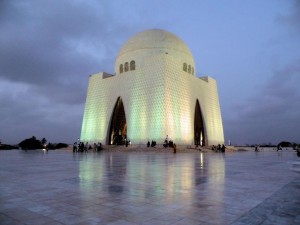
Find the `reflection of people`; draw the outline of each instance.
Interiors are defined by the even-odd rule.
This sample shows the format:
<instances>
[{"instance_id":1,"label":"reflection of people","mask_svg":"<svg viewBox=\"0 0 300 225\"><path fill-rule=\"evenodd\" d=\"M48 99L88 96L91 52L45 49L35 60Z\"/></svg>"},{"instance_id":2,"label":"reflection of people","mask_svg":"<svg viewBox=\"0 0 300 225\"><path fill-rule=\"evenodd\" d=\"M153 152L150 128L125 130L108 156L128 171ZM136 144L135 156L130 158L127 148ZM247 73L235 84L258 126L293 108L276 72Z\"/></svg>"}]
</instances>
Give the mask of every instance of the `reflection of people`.
<instances>
[{"instance_id":1,"label":"reflection of people","mask_svg":"<svg viewBox=\"0 0 300 225\"><path fill-rule=\"evenodd\" d=\"M174 152L173 150L174 154L176 154L176 145L177 144L173 143L173 148Z\"/></svg>"}]
</instances>

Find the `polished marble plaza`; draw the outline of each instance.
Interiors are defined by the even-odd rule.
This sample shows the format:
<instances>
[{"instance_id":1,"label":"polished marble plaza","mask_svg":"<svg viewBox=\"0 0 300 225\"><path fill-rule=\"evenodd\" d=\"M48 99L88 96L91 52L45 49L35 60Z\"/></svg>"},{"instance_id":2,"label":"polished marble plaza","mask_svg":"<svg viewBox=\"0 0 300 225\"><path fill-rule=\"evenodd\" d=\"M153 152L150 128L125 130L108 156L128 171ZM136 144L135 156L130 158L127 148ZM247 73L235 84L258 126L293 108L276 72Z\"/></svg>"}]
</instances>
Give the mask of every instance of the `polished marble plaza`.
<instances>
[{"instance_id":1,"label":"polished marble plaza","mask_svg":"<svg viewBox=\"0 0 300 225\"><path fill-rule=\"evenodd\" d=\"M123 225L153 225L172 224L176 225L213 224L300 224L300 174L292 170L293 162L299 161L294 151L277 151L257 152L251 151L219 153L211 152L179 152L175 155L171 152L102 152L74 153L65 150L47 151L0 151L0 224L36 224L40 225L73 224L81 225L96 224Z\"/></svg>"}]
</instances>

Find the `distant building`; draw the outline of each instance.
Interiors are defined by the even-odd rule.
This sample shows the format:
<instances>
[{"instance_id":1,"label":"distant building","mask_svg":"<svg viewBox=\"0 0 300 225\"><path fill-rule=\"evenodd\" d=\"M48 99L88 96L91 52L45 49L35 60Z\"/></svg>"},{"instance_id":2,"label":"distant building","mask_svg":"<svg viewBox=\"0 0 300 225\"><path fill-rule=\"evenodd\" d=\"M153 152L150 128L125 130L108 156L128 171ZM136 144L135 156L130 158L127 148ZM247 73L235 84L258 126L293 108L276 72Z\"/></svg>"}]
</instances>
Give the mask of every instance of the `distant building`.
<instances>
[{"instance_id":1,"label":"distant building","mask_svg":"<svg viewBox=\"0 0 300 225\"><path fill-rule=\"evenodd\" d=\"M116 58L114 75L102 72L90 76L85 108L81 132L81 141L88 142L101 142L105 144L118 144L124 142L124 139L131 140L132 144L145 144L149 141L154 140L158 143L163 143L166 137L177 144L190 145L198 144L209 145L224 144L223 128L216 80L208 76L197 78L193 56L187 45L179 38L173 34L163 30L153 29L138 33L127 41Z\"/></svg>"}]
</instances>

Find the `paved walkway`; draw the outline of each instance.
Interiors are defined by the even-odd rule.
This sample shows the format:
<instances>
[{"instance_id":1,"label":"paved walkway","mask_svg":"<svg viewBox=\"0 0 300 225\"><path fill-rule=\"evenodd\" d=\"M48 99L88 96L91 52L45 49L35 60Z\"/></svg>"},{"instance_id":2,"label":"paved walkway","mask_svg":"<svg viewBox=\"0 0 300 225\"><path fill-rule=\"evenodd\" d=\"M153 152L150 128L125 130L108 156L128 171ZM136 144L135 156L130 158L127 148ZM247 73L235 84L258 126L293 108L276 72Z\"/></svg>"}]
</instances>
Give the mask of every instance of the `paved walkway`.
<instances>
[{"instance_id":1,"label":"paved walkway","mask_svg":"<svg viewBox=\"0 0 300 225\"><path fill-rule=\"evenodd\" d=\"M294 151L271 152L255 152L251 151L218 153L208 152L193 152L172 154L171 152L127 152L73 153L69 151L21 151L0 151L0 224L36 224L40 225L73 224L79 225L98 224L121 225L162 225L166 224L183 225L206 224L300 224L300 173L292 171L292 163L299 160Z\"/></svg>"}]
</instances>

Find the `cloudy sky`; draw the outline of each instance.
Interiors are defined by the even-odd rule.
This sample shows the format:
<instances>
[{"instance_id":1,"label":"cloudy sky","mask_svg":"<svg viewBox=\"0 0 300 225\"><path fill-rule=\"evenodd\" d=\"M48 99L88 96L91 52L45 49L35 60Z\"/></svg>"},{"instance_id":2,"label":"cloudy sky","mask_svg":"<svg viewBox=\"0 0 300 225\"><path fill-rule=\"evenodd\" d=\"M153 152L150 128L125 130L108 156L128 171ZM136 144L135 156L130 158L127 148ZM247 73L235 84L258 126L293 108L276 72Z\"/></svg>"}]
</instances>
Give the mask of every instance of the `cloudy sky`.
<instances>
[{"instance_id":1,"label":"cloudy sky","mask_svg":"<svg viewBox=\"0 0 300 225\"><path fill-rule=\"evenodd\" d=\"M216 79L218 83L226 144L230 139L233 144L277 143L283 140L300 143L300 0L253 0L249 1L233 0L177 0L154 0L148 1L134 0L0 0L0 140L5 143L15 144L34 135L38 138L46 137L47 141L73 143L80 135L83 114L89 75L102 71L113 73L115 59L123 44L132 36L141 31L154 28L164 29L180 37L190 48L194 57L198 76L209 75Z\"/></svg>"}]
</instances>

